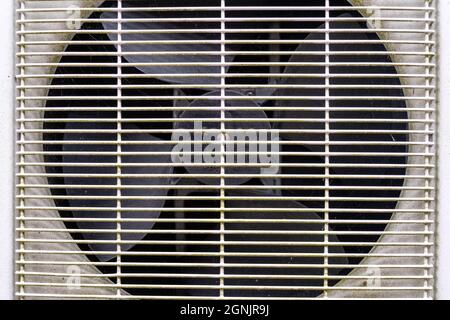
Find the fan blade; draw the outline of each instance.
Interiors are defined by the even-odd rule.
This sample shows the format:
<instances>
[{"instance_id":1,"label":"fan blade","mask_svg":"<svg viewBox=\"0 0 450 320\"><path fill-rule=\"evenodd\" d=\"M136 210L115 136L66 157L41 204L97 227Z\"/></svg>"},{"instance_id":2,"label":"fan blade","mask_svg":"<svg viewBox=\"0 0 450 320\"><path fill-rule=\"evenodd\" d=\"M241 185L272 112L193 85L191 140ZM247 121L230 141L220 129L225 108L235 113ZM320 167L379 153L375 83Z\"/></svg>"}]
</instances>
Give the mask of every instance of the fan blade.
<instances>
[{"instance_id":1,"label":"fan blade","mask_svg":"<svg viewBox=\"0 0 450 320\"><path fill-rule=\"evenodd\" d=\"M189 107L190 103L187 96L184 94L182 90L177 89L176 91L175 89L175 95L178 96L182 96L186 98L187 99L175 100L173 102L173 106L176 110L173 111L173 118L180 118L182 113Z\"/></svg>"},{"instance_id":2,"label":"fan blade","mask_svg":"<svg viewBox=\"0 0 450 320\"><path fill-rule=\"evenodd\" d=\"M252 110L225 110L225 128L230 131L226 133L226 139L228 143L226 149L228 155L225 160L227 164L242 164L242 167L230 167L225 170L226 174L235 175L241 175L240 177L226 178L226 184L231 185L238 185L243 184L251 179L251 175L258 175L261 171L261 156L254 152L261 151L260 141L267 142L267 139L271 139L270 131L271 127L264 112L260 110L258 105L254 101L226 99L226 107L247 107ZM182 112L179 119L185 119L175 124L175 134L171 140L179 140L177 136L179 129L190 130L220 130L221 126L220 121L210 121L201 119L221 119L221 111L216 109L220 108L221 102L217 99L200 99L191 103L190 107L200 107L206 110L193 109ZM209 136L191 133L189 140L206 142L203 146L196 144L197 149L193 150L198 154L202 151L206 153L200 158L183 159L186 169L192 174L204 174L219 175L221 169L217 166L221 160L217 155L220 150L220 143L214 142L222 139L217 131ZM205 184L220 184L220 179L201 177L197 178ZM226 91L226 97L244 96L238 92ZM214 91L203 95L205 97L220 96L220 91ZM193 163L203 163L205 166L188 166ZM206 149L213 145L217 147L208 153ZM251 153L258 155L257 159L249 157ZM256 119L253 121L238 121L241 119ZM235 141L249 141L249 143L239 143ZM244 157L242 152L249 153ZM209 162L212 166L207 166Z\"/></svg>"},{"instance_id":3,"label":"fan blade","mask_svg":"<svg viewBox=\"0 0 450 320\"><path fill-rule=\"evenodd\" d=\"M90 154L88 152L116 152L118 147L114 144L102 144L95 141L116 141L116 135L102 132L107 126L100 123L70 123L66 125L66 130L78 130L85 129L98 130L94 133L65 133L63 151L67 153L63 158L63 163L68 164L62 169L65 176L64 183L72 187L65 189L68 197L68 206L74 208L71 213L75 219L117 219L117 210L107 211L106 208L116 208L119 199L114 199L118 194L117 187L119 182L113 175L117 175L117 156ZM163 207L165 202L164 198L168 193L168 189L160 188L146 188L150 186L162 186L172 184L168 177L158 178L140 177L147 174L167 175L173 172L173 167L153 166L136 166L137 164L170 163L170 155L126 155L127 152L133 153L148 152L169 152L172 146L153 144L122 144L122 174L135 176L122 178L120 182L122 197L139 197L139 199L123 199L120 204L124 209L121 213L121 218L128 220L121 223L122 234L121 238L125 241L137 241L145 237L146 233L128 233L133 230L151 230L155 222L132 222L133 219L154 219L159 217L160 213L157 209ZM113 241L117 239L115 232L104 232L117 230L117 222L104 222L78 221L77 225L79 229L88 230L102 230L98 232L84 232L83 236L85 240L100 241ZM138 141L147 142L157 142L161 140L147 134L135 133L123 133L123 141L132 142ZM113 243L92 243L88 245L92 251L116 252L117 246ZM114 254L97 254L97 258L101 261L108 261L114 258ZM122 244L121 249L125 251L130 249L136 244ZM86 174L112 176L110 177L89 177L77 176ZM148 208L148 211L126 211L133 208ZM89 164L85 166L72 166L69 164ZM88 144L76 144L79 142L93 142ZM72 140L75 144L67 144ZM102 164L109 164L114 166L106 166ZM81 211L77 208L87 208ZM80 155L81 151L86 154Z\"/></svg>"},{"instance_id":4,"label":"fan blade","mask_svg":"<svg viewBox=\"0 0 450 320\"><path fill-rule=\"evenodd\" d=\"M321 66L310 66L309 63L325 63L324 56L314 54L308 55L301 55L294 55L290 58L289 63L285 70L286 74L303 74L306 76L290 77L283 78L280 84L289 85L305 85L312 86L325 84L324 78L317 77L317 75L325 74L325 68ZM274 118L279 119L311 119L316 118L320 119L324 118L324 112L319 109L325 107L325 102L322 100L285 100L277 101L275 105L281 108L286 109L299 107L304 108L310 108L315 111L278 110L274 112ZM325 97L325 89L297 88L279 89L275 94L280 96ZM319 123L307 122L298 123L296 122L276 122L274 126L278 129L283 130L320 130L324 129L324 125ZM301 132L303 133L281 133L281 138L289 140L310 140L312 141L321 140L321 136L310 133ZM298 46L296 52L324 52L326 47L322 44L312 43L305 43ZM317 40L324 40L324 36L319 33L312 33L304 40L308 41ZM324 29L324 26L319 27Z\"/></svg>"},{"instance_id":5,"label":"fan blade","mask_svg":"<svg viewBox=\"0 0 450 320\"><path fill-rule=\"evenodd\" d=\"M225 295L229 297L253 296L264 297L276 297L280 292L284 295L314 297L321 293L314 289L302 291L289 290L290 286L323 286L323 280L310 278L323 275L323 269L314 266L324 264L324 259L319 255L324 253L324 247L315 245L324 242L324 235L321 233L324 229L323 217L309 210L303 204L293 201L262 200L267 197L267 193L247 190L245 191L232 191L226 193L228 197L240 198L225 201L225 207L234 209L225 213L225 219L232 220L237 219L247 221L242 223L224 223L224 229L230 233L225 233L225 242L240 242L240 245L225 245L225 252L232 255L225 257L225 263L231 265L260 264L262 268L252 267L225 267L225 275L253 275L253 278L226 279L225 284L229 286L286 286L285 292L273 290L227 290ZM333 267L333 265L344 265L348 264L344 248L337 244L341 241L334 235L328 235L329 253L342 255L338 257L334 256L328 258L330 275L337 275L344 269L341 267ZM215 272L213 270L205 271L205 267L191 271L199 274ZM218 235L205 236L204 241L218 241ZM276 276L295 276L302 279L277 279ZM281 246L265 244L268 242L281 242L291 244ZM290 212L278 212L270 208L295 209ZM202 249L194 246L188 246L185 251L190 252ZM210 257L205 263L217 263L217 257ZM212 291L203 290L200 295L215 295ZM187 285L193 285L197 283L197 279L187 280ZM272 223L262 222L249 222L254 219L259 221L270 220L277 221ZM201 293L197 290L191 290L186 294L197 295ZM245 242L261 242L261 245L245 244ZM272 280L264 277L268 275L275 276ZM284 265L287 267L273 267L269 265ZM261 200L249 200L256 197L261 198ZM186 257L182 262L189 262ZM263 257L263 256L273 254L269 257ZM193 204L196 208L199 204ZM214 226L219 229L218 225Z\"/></svg>"},{"instance_id":6,"label":"fan blade","mask_svg":"<svg viewBox=\"0 0 450 320\"><path fill-rule=\"evenodd\" d=\"M213 76L214 73L220 75L221 71L219 64L221 60L220 51L220 43L210 43L221 40L221 33L208 32L208 29L220 29L220 22L195 22L190 20L196 17L203 18L220 18L220 12L170 11L165 12L161 11L123 11L122 20L135 19L143 19L186 18L183 22L152 21L148 22L122 22L122 29L126 32L122 33L122 41L133 41L133 43L124 43L122 47L123 55L130 64L140 63L155 64L136 66L141 72L148 74L155 74L155 78L166 82L186 84L220 84L220 76ZM147 7L170 6L185 6L192 2L193 6L198 5L197 1L185 0L169 4L163 1L154 1L142 3ZM117 22L106 21L102 23L105 30L112 30L107 36L113 41L117 41ZM113 12L105 12L101 15L101 19L117 19L117 14ZM135 1L123 1L123 7L132 8ZM234 60L234 55L226 55L226 61L230 62ZM176 43L186 40L198 43ZM199 31L187 32L178 32L186 29ZM186 75L186 77L181 76L170 76L171 74ZM211 64L213 65L195 65L195 63ZM165 43L151 43L159 41L168 41ZM167 30L174 30L168 34ZM180 54L187 51L187 54Z\"/></svg>"},{"instance_id":7,"label":"fan blade","mask_svg":"<svg viewBox=\"0 0 450 320\"><path fill-rule=\"evenodd\" d=\"M325 123L316 120L325 120L325 100L306 100L299 100L282 101L277 104L285 109L300 107L313 109L309 111L282 110L275 112L274 118L293 119L312 119L316 121L306 122L282 122L277 125L277 129L288 130L299 130L299 133L285 133L281 135L283 139L299 141L324 141L324 134L307 132L309 130L325 130ZM400 85L399 79L391 77L379 77L375 74L396 74L395 68L388 66L375 66L363 65L361 66L330 66L330 74L348 74L352 77L339 77L330 79L330 85L367 85L368 88L381 85L386 86ZM386 51L384 45L376 44L365 43L361 44L348 43L342 44L330 44L330 52L376 52L372 55L363 54L345 55L330 55L330 63L388 63L391 59L386 55L380 55L375 53ZM290 85L312 85L325 86L325 78L315 75L325 75L325 66L302 66L294 65L286 68L285 73L294 74L308 74L312 77L304 76L286 78L283 82ZM383 119L387 117L394 119L404 119L407 115L402 112L387 112L357 111L343 112L331 111L330 115L331 119L348 118L362 119ZM344 89L330 89L330 96L404 96L400 89L362 89L346 88ZM377 100L345 101L331 99L329 107L352 107L356 108L367 107L396 108L405 106L403 101L388 100L382 101ZM360 124L356 122L342 123L330 123L331 129L344 129L351 130L370 129L397 130L406 128L403 124L393 123L378 123L374 120L374 123ZM325 89L320 88L312 89L289 88L278 91L276 95L287 96L325 97ZM342 40L369 41L373 36L361 32L356 33L330 33L330 40ZM310 54L312 55L293 55L290 60L291 64L312 63L325 63L325 55ZM347 141L364 141L370 138L366 135L354 134L352 135L332 135L332 140ZM297 48L297 52L316 52L325 51L325 46L321 44L308 44L302 44ZM331 22L330 29L360 29L360 25L355 22ZM367 146L344 145L335 148L342 152L348 150L354 152L367 150ZM374 141L396 141L396 137L381 134L372 137ZM324 34L316 33L308 36L305 40L324 40ZM312 151L323 152L323 145L318 144L305 146ZM370 74L374 73L374 77L356 77L357 74ZM347 14L339 17L352 17ZM324 28L323 24L320 28Z\"/></svg>"},{"instance_id":8,"label":"fan blade","mask_svg":"<svg viewBox=\"0 0 450 320\"><path fill-rule=\"evenodd\" d=\"M361 213L346 212L330 214L330 218L337 218L387 220L391 218L391 213L368 214L364 212L370 209L382 210L395 208L400 192L389 188L403 185L403 180L391 176L403 176L406 170L400 166L405 164L407 149L402 143L408 141L406 120L408 119L405 102L398 98L404 96L402 90L395 87L401 84L395 68L389 65L391 61L384 46L372 40L379 40L378 36L369 29L367 33L357 32L348 33L330 32L330 38L330 85L335 86L343 85L348 87L339 88L333 87L329 89L330 100L329 129L333 131L329 136L329 152L339 154L329 156L330 175L349 175L350 178L335 178L328 180L332 189L328 195L333 198L356 198L352 201L331 200L329 204L330 208L361 209ZM318 100L284 101L279 103L280 110L275 113L274 118L307 120L303 122L287 122L279 123L277 128L281 130L295 130L299 132L280 135L284 140L299 141L310 141L314 144L282 145L282 151L299 154L281 158L283 163L312 163L311 167L300 168L283 168L282 174L300 174L317 175L316 179L282 179L282 185L311 186L324 186L325 166L313 166L325 163L324 156L309 154L311 152L325 152L325 88L307 89L290 88L281 90L277 94L281 96L289 96L324 97ZM285 85L325 85L325 67L298 66L291 65L284 72L291 74L299 74L298 78L291 77L284 80ZM386 225L369 226L341 224L335 228L340 231L383 231ZM325 55L294 55L290 61L297 64L325 62ZM282 191L286 196L307 197L324 197L321 190ZM330 29L362 29L358 23L346 21L338 22L334 21L330 23ZM296 50L300 52L326 51L324 45L312 44L302 44ZM308 35L307 40L324 40L324 35L319 33ZM361 237L343 237L344 241L360 241ZM388 201L368 201L376 197L393 199ZM291 108L315 108L310 111L288 110ZM369 242L378 240L377 236L363 238ZM353 100L343 99L339 100L340 96L362 98ZM382 178L358 178L358 176L369 175ZM388 97L385 99L366 99L369 97ZM335 40L344 40L350 43L336 43ZM396 131L396 134L384 133L380 131ZM358 252L365 253L367 249L362 248ZM354 186L362 186L360 190L355 190ZM343 14L340 18L352 16ZM309 130L319 130L315 134ZM374 191L370 189L363 187L373 187ZM356 88L361 84L364 88ZM383 111L375 110L383 107ZM398 169L391 166L399 165ZM399 156L389 156L393 153ZM344 56L338 52L345 52Z\"/></svg>"},{"instance_id":9,"label":"fan blade","mask_svg":"<svg viewBox=\"0 0 450 320\"><path fill-rule=\"evenodd\" d=\"M373 167L369 169L363 169L356 166L346 169L335 167L331 170L336 174L359 174L384 175L393 170L386 168L382 168L382 164L404 163L405 159L400 157L356 156L351 154L372 152L381 153L406 152L406 148L400 145L392 146L387 145L383 142L403 142L407 140L406 134L390 134L376 133L381 130L386 130L398 131L407 130L407 126L401 121L408 118L407 113L395 110L406 107L405 102L400 100L393 100L367 99L361 98L361 100L348 100L330 99L330 108L352 108L356 110L344 111L330 111L330 119L358 119L358 121L338 122L330 121L330 129L335 131L344 130L357 130L371 132L371 134L349 133L343 134L336 133L330 134L330 151L342 153L344 155L330 157L330 163L368 163L379 164L379 167ZM330 33L331 40L341 40L364 41L364 44L344 43L330 45L330 52L355 52L355 55L330 55L330 63L342 63L342 66L330 66L330 73L334 75L344 74L349 76L331 77L330 85L365 85L367 88L331 88L329 94L334 97L345 96L403 97L403 91L394 87L400 85L399 79L395 77L380 77L376 74L396 74L395 68L390 66L370 65L372 63L382 63L387 64L391 62L389 56L375 53L387 51L383 45L375 43L368 43L376 36L368 30L368 33ZM317 108L313 111L279 111L275 112L275 118L306 119L313 119L317 122L282 122L276 128L284 130L297 130L302 132L297 133L281 134L283 139L297 141L315 141L316 145L304 145L309 150L315 152L324 152L325 135L321 133L309 133L304 130L325 130L325 89L292 89L282 89L278 94L288 96L309 96L324 97L324 100L310 101L287 101L282 103L285 108L306 107ZM288 78L283 82L294 85L325 85L325 78L313 77L300 77L298 78ZM325 74L325 67L290 66L286 69L286 73L309 74ZM314 55L293 55L291 63L325 62L324 56ZM331 29L360 29L360 24L353 22L331 22ZM301 44L296 51L319 51L324 50L324 46L315 44ZM393 111L381 111L361 110L362 107L369 108L393 108ZM306 40L323 40L323 34L311 34ZM375 185L392 185L381 179ZM359 52L374 52L374 55L356 54ZM358 77L357 74L373 74L373 77L365 76ZM348 63L360 63L363 65L344 65ZM397 120L399 121L380 121L380 119ZM369 142L380 142L375 145ZM344 15L340 17L348 17L351 15ZM376 86L385 86L377 89ZM287 150L285 145L282 150Z\"/></svg>"},{"instance_id":10,"label":"fan blade","mask_svg":"<svg viewBox=\"0 0 450 320\"><path fill-rule=\"evenodd\" d=\"M268 242L305 243L305 245L297 246L277 246L262 244L258 246L231 246L226 249L227 252L242 253L283 253L284 257L260 257L256 258L250 257L234 257L226 258L226 263L237 264L280 264L291 266L296 264L311 265L322 264L325 260L321 257L307 257L311 254L320 254L324 252L324 248L320 246L308 245L306 243L324 243L324 235L319 233L324 230L324 224L319 221L324 218L311 211L301 212L308 207L296 201L262 200L249 200L245 198L254 197L268 197L264 193L252 191L229 192L229 197L241 197L241 200L227 200L224 206L232 208L243 208L240 212L228 212L226 219L256 219L265 220L270 219L278 221L270 224L262 223L225 224L225 230L242 231L242 233L226 235L224 241L243 242ZM282 281L257 279L247 280L229 280L229 285L252 285L256 286L285 285L288 291L290 286L321 286L323 281L310 279L296 280L286 280ZM312 268L271 268L267 270L256 269L258 274L311 276L323 274L323 269L311 267ZM334 268L333 264L346 265L348 260L344 257L329 257L329 275L338 275L342 268ZM328 235L328 241L334 244L329 247L329 254L345 254L344 248L336 244L341 241L334 235ZM244 268L229 268L224 273L229 274L254 274L255 270ZM312 290L304 292L288 292L292 295L297 296L317 296ZM270 212L271 208L285 208L300 209L296 212ZM261 231L272 231L285 232L285 234L269 235L247 233ZM266 209L267 207L269 212L256 212L252 209ZM277 292L264 292L265 296L274 296ZM243 294L239 289L235 292L230 292L230 295ZM298 223L294 220L305 220L310 223ZM295 256L296 254L306 254L302 257ZM308 232L318 232L318 234L308 234ZM291 234L298 231L299 234ZM306 234L301 234L303 230Z\"/></svg>"}]
</instances>

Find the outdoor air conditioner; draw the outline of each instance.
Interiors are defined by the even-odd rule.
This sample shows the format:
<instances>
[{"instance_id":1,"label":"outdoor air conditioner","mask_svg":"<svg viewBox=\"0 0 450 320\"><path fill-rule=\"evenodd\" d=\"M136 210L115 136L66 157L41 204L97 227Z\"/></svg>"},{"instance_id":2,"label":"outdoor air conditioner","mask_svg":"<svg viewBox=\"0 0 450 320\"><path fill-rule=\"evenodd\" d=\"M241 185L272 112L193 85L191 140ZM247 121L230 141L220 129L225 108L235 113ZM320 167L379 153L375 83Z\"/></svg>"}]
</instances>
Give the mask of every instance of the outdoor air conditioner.
<instances>
[{"instance_id":1,"label":"outdoor air conditioner","mask_svg":"<svg viewBox=\"0 0 450 320\"><path fill-rule=\"evenodd\" d=\"M2 290L5 298L30 299L384 299L426 299L449 297L450 284L443 268L449 240L442 231L448 223L445 194L448 183L446 128L440 125L438 140L436 114L444 124L450 114L445 110L448 46L448 21L438 18L450 10L448 1L418 0L75 0L5 0L0 6L8 35L2 71L3 144L0 153L9 165L2 169Z\"/></svg>"}]
</instances>

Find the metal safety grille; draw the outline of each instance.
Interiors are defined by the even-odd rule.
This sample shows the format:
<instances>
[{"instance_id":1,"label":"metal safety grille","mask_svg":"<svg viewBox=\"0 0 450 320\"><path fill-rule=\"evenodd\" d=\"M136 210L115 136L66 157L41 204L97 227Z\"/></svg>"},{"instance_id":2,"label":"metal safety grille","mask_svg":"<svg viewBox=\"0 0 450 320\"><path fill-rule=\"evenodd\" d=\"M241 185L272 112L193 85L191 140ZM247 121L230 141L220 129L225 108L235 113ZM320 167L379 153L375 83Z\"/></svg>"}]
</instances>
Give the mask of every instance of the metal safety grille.
<instances>
[{"instance_id":1,"label":"metal safety grille","mask_svg":"<svg viewBox=\"0 0 450 320\"><path fill-rule=\"evenodd\" d=\"M17 0L17 221L16 294L18 298L155 299L284 299L433 298L435 74L435 9L433 0L207 0L151 0L69 1Z\"/></svg>"}]
</instances>

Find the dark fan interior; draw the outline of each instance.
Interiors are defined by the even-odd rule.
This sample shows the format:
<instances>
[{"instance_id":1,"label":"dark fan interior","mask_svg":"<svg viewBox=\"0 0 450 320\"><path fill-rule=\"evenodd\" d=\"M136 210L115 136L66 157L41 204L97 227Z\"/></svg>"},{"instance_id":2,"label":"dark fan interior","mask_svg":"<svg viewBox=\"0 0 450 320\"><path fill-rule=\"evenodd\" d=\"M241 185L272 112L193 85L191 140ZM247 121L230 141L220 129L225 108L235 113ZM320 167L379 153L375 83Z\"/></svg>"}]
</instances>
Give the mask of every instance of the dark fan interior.
<instances>
[{"instance_id":1,"label":"dark fan interior","mask_svg":"<svg viewBox=\"0 0 450 320\"><path fill-rule=\"evenodd\" d=\"M216 296L219 290L202 287L195 289L163 289L139 288L139 285L171 284L175 286L218 285L219 246L199 243L220 241L219 223L201 221L220 218L219 201L201 199L219 195L217 189L187 190L170 188L184 185L217 186L217 180L182 178L187 173L215 173L217 168L197 169L182 165L158 167L150 163L171 163L170 156L126 155L121 159L124 164L122 174L143 175L142 179L124 178L122 195L141 199L122 201L122 218L154 218L156 222L124 223L123 230L146 229L153 233L126 233L123 239L139 243L123 245L122 268L122 284L136 284L127 292L138 295L193 295ZM115 217L117 213L103 209L116 207L116 200L98 200L94 196L115 196L117 179L113 178L88 178L76 174L116 174L117 155L81 155L80 152L117 152L117 135L106 130L117 130L117 111L101 111L102 107L117 107L116 89L101 88L89 89L64 88L50 90L46 119L82 119L78 121L44 122L44 129L71 129L65 133L45 133L47 172L67 176L59 178L50 178L49 183L55 186L51 191L54 196L71 196L71 199L56 200L57 207L86 207L99 209L60 211L61 215L68 218ZM324 218L323 210L316 213L306 210L310 208L324 209L324 178L295 178L288 175L323 175L326 170L322 166L281 167L282 177L267 181L256 178L226 180L228 185L249 186L245 189L225 191L228 197L259 197L264 200L226 200L226 208L249 208L227 212L226 219L268 219L272 223L225 223L225 231L245 230L225 235L226 242L322 242L323 235L298 233L324 230L323 223L285 223L296 219L319 220ZM133 131L122 135L123 141L142 142L122 145L123 152L169 152L173 146L149 144L148 141L171 140L171 134L166 132L147 134L147 130L160 131L189 126L188 122L175 122L170 120L205 116L206 111L189 111L179 112L150 110L162 107L206 105L203 100L173 101L169 99L148 100L144 97L181 95L190 96L214 95L214 89L183 88L183 84L217 84L218 78L164 77L165 73L220 73L216 67L180 70L132 66L141 61L138 56L125 56L122 61L130 64L122 68L124 85L180 84L179 89L122 89L122 96L143 97L142 99L123 100L122 129ZM374 134L330 134L330 152L366 153L373 152L374 156L330 156L330 175L404 176L405 169L386 166L406 164L407 148L399 144L370 144L371 141L407 142L407 134L383 134L378 131L407 131L407 112L351 111L332 111L331 119L374 119L366 122L331 122L330 130L368 130ZM301 276L323 276L323 268L294 268L295 264L310 265L323 264L323 258L303 256L323 253L323 248L305 245L297 246L230 245L226 247L225 286L322 286L323 280L304 280ZM330 197L343 199L330 201L330 228L334 231L384 231L386 223L339 223L343 220L388 220L397 204L395 200L380 201L376 198L397 199L401 194L394 187L403 186L403 178L376 179L351 177L330 179ZM230 66L225 72L239 76L227 77L226 83L241 85L267 84L324 85L324 78L288 77L247 77L246 73L325 74L324 67L299 66L303 62L325 62L323 55L228 55L228 62L290 62L290 67L257 66L253 67ZM56 75L86 73L87 77L55 78L52 85L117 85L117 68L100 65L117 62L117 57L113 55L64 55L61 63L81 63L75 67L58 67ZM255 118L324 119L324 100L260 100L255 98ZM228 39L297 40L301 43L275 46L266 44L229 45L228 51L320 51L326 48L321 44L302 44L302 40L322 40L323 33L229 33ZM104 29L105 25L88 22L81 29L94 32L76 34L74 40L85 42L68 46L65 52L118 52L114 45L99 45L94 42L114 40L117 35L99 34L94 31ZM274 122L266 125L274 129L299 131L281 135L282 141L324 141L324 136L309 130L323 130L326 124L318 122ZM324 158L315 154L326 151L323 144L283 144L280 151L299 153L303 155L287 155L280 158L283 164L324 164ZM379 235L332 235L328 241L337 243L354 242L368 245L338 245L330 247L330 254L364 254L370 252ZM66 222L75 240L116 240L115 233L92 233L75 231L92 229L115 230L115 222ZM99 268L104 274L116 273L115 244L78 244L83 251L104 251L112 254L88 254L89 259L99 263ZM254 290L226 289L225 296L303 296L312 297L321 294L316 290L288 290ZM229 11L227 17L265 16L300 18L324 17L324 11L254 11ZM398 99L386 100L331 100L330 107L354 108L362 107L405 108L405 102ZM296 22L276 24L228 22L227 29L270 28L323 29L323 22ZM399 78L393 77L331 77L331 85L400 85ZM227 95L252 94L259 96L325 96L325 90L292 88L249 92L227 92ZM331 89L330 96L404 96L400 89L346 89ZM334 66L329 69L332 74L396 74L394 67L356 66ZM321 1L227 0L229 6L265 6L324 5ZM362 258L356 257L330 257L329 263L341 266L330 268L330 275L347 275ZM389 55L356 55L331 55L331 62L389 62ZM330 51L386 51L382 44L331 44ZM187 6L220 5L217 1L151 1L154 6ZM333 40L377 40L376 33L332 33ZM184 28L221 28L217 23L193 23L185 23ZM357 22L332 23L332 28L357 28L366 27ZM301 201L273 201L262 198L273 195L306 199ZM190 12L187 17L219 17L217 12ZM123 51L164 51L176 48L143 48L133 47ZM198 200L160 200L167 196L195 196ZM331 12L332 16L360 16L354 10ZM147 1L123 1L125 7L149 5ZM178 179L144 177L155 174L179 174ZM112 165L82 167L69 164L90 162ZM313 108L313 111L285 110L299 105ZM350 6L345 0L331 0L332 6ZM280 191L260 188L271 184L286 187ZM276 212L267 208L299 209L302 214L292 211ZM282 231L276 235L257 234L256 230ZM201 33L192 36L213 41L217 35L205 36ZM282 107L280 111L259 111L260 107ZM179 40L187 36L182 34L159 35ZM180 218L200 221L196 223L170 222ZM160 17L176 17L185 14L165 12ZM259 264L258 268L241 268L238 264ZM150 57L150 62L165 62L163 57ZM104 7L116 7L116 1L105 1ZM162 121L131 121L132 119L167 119ZM92 200L76 200L76 196L92 196ZM237 169L226 173L243 174L250 172ZM208 62L217 62L218 57L203 57ZM80 143L59 144L54 141L80 141ZM63 97L80 96L87 99L69 100ZM285 253L284 257L269 257L271 253ZM62 151L72 152L63 156L50 154ZM379 157L384 153L400 153L396 156ZM104 13L92 13L91 18L101 18ZM163 185L167 188L144 188L144 186ZM257 129L259 124L256 119L249 127ZM229 117L240 118L240 114L231 112ZM399 119L387 123L376 119ZM368 168L357 164L380 164ZM112 144L99 144L94 141L110 141ZM357 144L345 144L346 140L361 142ZM81 129L90 129L89 133L75 132ZM381 212L367 213L368 209L377 209ZM179 233L158 232L177 229ZM100 120L92 122L81 121L88 118ZM187 208L184 212L168 208ZM196 58L187 56L181 63ZM132 208L157 208L140 211ZM104 184L112 188L94 188ZM268 256L255 256L251 253L262 253ZM318 186L308 190L301 186ZM355 187L377 187L373 190ZM114 29L114 24L106 25L108 29ZM361 198L347 202L345 198ZM354 163L353 167L338 165ZM194 231L209 230L207 234ZM59 111L60 107L73 109ZM214 101L209 106L218 107Z\"/></svg>"}]
</instances>

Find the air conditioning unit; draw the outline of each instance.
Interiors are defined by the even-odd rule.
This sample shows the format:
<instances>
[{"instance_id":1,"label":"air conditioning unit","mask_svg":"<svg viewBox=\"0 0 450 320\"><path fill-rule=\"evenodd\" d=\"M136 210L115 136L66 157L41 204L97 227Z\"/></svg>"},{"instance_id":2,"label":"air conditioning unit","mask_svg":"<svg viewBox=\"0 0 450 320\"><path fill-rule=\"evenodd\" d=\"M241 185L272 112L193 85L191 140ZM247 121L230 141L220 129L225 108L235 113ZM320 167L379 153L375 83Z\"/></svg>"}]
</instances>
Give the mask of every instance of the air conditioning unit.
<instances>
[{"instance_id":1,"label":"air conditioning unit","mask_svg":"<svg viewBox=\"0 0 450 320\"><path fill-rule=\"evenodd\" d=\"M20 299L270 299L429 299L450 297L450 276L444 272L449 260L450 239L444 230L450 223L446 213L450 205L445 196L449 181L446 121L450 116L446 109L449 45L445 15L450 9L448 1L418 0L151 0L5 0L0 5L4 29L2 80L2 163L1 268L2 297ZM438 129L437 113L442 124Z\"/></svg>"}]
</instances>

